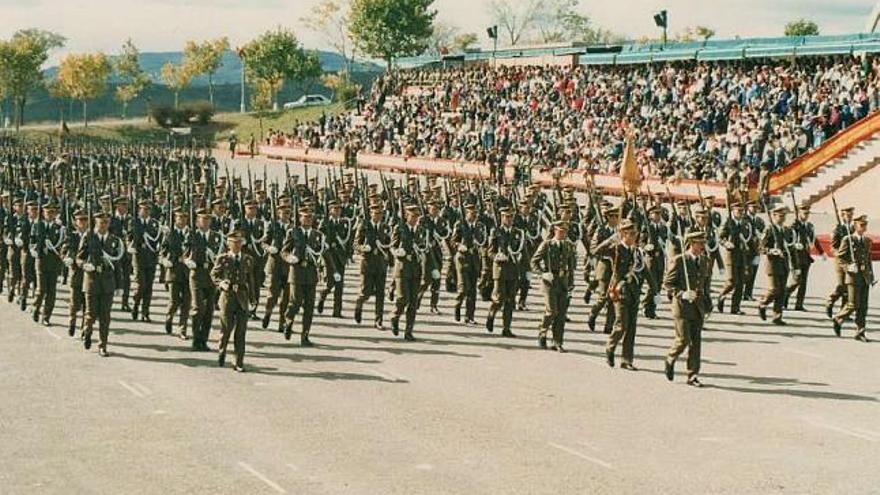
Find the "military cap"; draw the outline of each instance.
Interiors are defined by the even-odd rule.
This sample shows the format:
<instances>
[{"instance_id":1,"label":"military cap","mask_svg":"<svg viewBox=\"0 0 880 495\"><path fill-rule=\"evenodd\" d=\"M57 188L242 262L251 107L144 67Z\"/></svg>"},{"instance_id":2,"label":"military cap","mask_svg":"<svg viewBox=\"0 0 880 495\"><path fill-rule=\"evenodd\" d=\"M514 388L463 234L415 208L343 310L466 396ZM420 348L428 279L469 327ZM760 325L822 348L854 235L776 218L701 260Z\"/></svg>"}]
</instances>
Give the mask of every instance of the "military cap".
<instances>
[{"instance_id":1,"label":"military cap","mask_svg":"<svg viewBox=\"0 0 880 495\"><path fill-rule=\"evenodd\" d=\"M93 215L94 220L104 220L109 219L109 215L107 213L103 212L98 212Z\"/></svg>"},{"instance_id":2,"label":"military cap","mask_svg":"<svg viewBox=\"0 0 880 495\"><path fill-rule=\"evenodd\" d=\"M410 205L405 207L406 212L409 214L421 214L421 208L417 205Z\"/></svg>"},{"instance_id":3,"label":"military cap","mask_svg":"<svg viewBox=\"0 0 880 495\"><path fill-rule=\"evenodd\" d=\"M145 198L145 200L141 200L138 204L139 207L144 208L148 208L152 206L152 202L150 200L146 200Z\"/></svg>"},{"instance_id":4,"label":"military cap","mask_svg":"<svg viewBox=\"0 0 880 495\"><path fill-rule=\"evenodd\" d=\"M258 204L255 200L251 199L248 199L244 204L244 206L249 208L252 207L256 207Z\"/></svg>"},{"instance_id":5,"label":"military cap","mask_svg":"<svg viewBox=\"0 0 880 495\"><path fill-rule=\"evenodd\" d=\"M675 202L676 206L685 207L689 206L689 202L687 200L683 199L680 199Z\"/></svg>"},{"instance_id":6,"label":"military cap","mask_svg":"<svg viewBox=\"0 0 880 495\"><path fill-rule=\"evenodd\" d=\"M570 223L565 221L559 220L558 220L552 223L554 228L564 230L569 230L570 224Z\"/></svg>"},{"instance_id":7,"label":"military cap","mask_svg":"<svg viewBox=\"0 0 880 495\"><path fill-rule=\"evenodd\" d=\"M696 215L704 215L708 214L708 210L702 206L700 205L696 205L698 206L694 207L693 212Z\"/></svg>"},{"instance_id":8,"label":"military cap","mask_svg":"<svg viewBox=\"0 0 880 495\"><path fill-rule=\"evenodd\" d=\"M467 210L476 210L476 206L474 204L470 203L464 205L464 209Z\"/></svg>"},{"instance_id":9,"label":"military cap","mask_svg":"<svg viewBox=\"0 0 880 495\"><path fill-rule=\"evenodd\" d=\"M19 197L17 197L13 199L13 204L19 204L19 205L23 203L23 199Z\"/></svg>"},{"instance_id":10,"label":"military cap","mask_svg":"<svg viewBox=\"0 0 880 495\"><path fill-rule=\"evenodd\" d=\"M331 208L337 208L341 206L338 200L332 200L328 203L328 207Z\"/></svg>"},{"instance_id":11,"label":"military cap","mask_svg":"<svg viewBox=\"0 0 880 495\"><path fill-rule=\"evenodd\" d=\"M611 206L604 210L604 215L609 216L617 215L620 211L618 207Z\"/></svg>"},{"instance_id":12,"label":"military cap","mask_svg":"<svg viewBox=\"0 0 880 495\"><path fill-rule=\"evenodd\" d=\"M231 232L226 236L226 241L229 242L233 242L238 243L243 241L244 240L244 236L242 232L238 230Z\"/></svg>"},{"instance_id":13,"label":"military cap","mask_svg":"<svg viewBox=\"0 0 880 495\"><path fill-rule=\"evenodd\" d=\"M849 211L850 212L854 211L855 207L853 206L846 206L840 209L841 212L845 212Z\"/></svg>"},{"instance_id":14,"label":"military cap","mask_svg":"<svg viewBox=\"0 0 880 495\"><path fill-rule=\"evenodd\" d=\"M88 219L88 215L86 211L82 210L78 210L73 213L73 217L78 220L81 219Z\"/></svg>"},{"instance_id":15,"label":"military cap","mask_svg":"<svg viewBox=\"0 0 880 495\"><path fill-rule=\"evenodd\" d=\"M225 200L221 198L219 198L214 200L213 199L212 204L214 206L225 206Z\"/></svg>"},{"instance_id":16,"label":"military cap","mask_svg":"<svg viewBox=\"0 0 880 495\"><path fill-rule=\"evenodd\" d=\"M276 207L276 211L280 212L285 211L283 212L290 211L290 209L291 209L289 205L279 205Z\"/></svg>"},{"instance_id":17,"label":"military cap","mask_svg":"<svg viewBox=\"0 0 880 495\"><path fill-rule=\"evenodd\" d=\"M757 206L757 204L758 204L756 200L749 200L746 202L746 206Z\"/></svg>"},{"instance_id":18,"label":"military cap","mask_svg":"<svg viewBox=\"0 0 880 495\"><path fill-rule=\"evenodd\" d=\"M304 216L312 216L313 212L311 208L303 207L305 208L300 208L298 213L301 217Z\"/></svg>"},{"instance_id":19,"label":"military cap","mask_svg":"<svg viewBox=\"0 0 880 495\"><path fill-rule=\"evenodd\" d=\"M377 212L384 212L384 207L380 205L374 205L370 207L370 211L374 213Z\"/></svg>"},{"instance_id":20,"label":"military cap","mask_svg":"<svg viewBox=\"0 0 880 495\"><path fill-rule=\"evenodd\" d=\"M47 210L56 211L59 209L59 205L54 201L50 201L43 206L44 210Z\"/></svg>"},{"instance_id":21,"label":"military cap","mask_svg":"<svg viewBox=\"0 0 880 495\"><path fill-rule=\"evenodd\" d=\"M868 220L867 215L864 215L864 214L854 218L853 221L862 224L867 224Z\"/></svg>"},{"instance_id":22,"label":"military cap","mask_svg":"<svg viewBox=\"0 0 880 495\"><path fill-rule=\"evenodd\" d=\"M175 215L180 216L186 216L187 214L187 212L181 207L175 207L173 211Z\"/></svg>"},{"instance_id":23,"label":"military cap","mask_svg":"<svg viewBox=\"0 0 880 495\"><path fill-rule=\"evenodd\" d=\"M785 214L789 212L788 207L784 205L780 205L772 209L772 213L775 214Z\"/></svg>"},{"instance_id":24,"label":"military cap","mask_svg":"<svg viewBox=\"0 0 880 495\"><path fill-rule=\"evenodd\" d=\"M623 219L621 222L620 226L620 230L621 232L626 231L630 231L635 230L635 223L633 222L629 219Z\"/></svg>"},{"instance_id":25,"label":"military cap","mask_svg":"<svg viewBox=\"0 0 880 495\"><path fill-rule=\"evenodd\" d=\"M654 204L648 208L648 212L651 213L659 213L663 210L661 206L657 204Z\"/></svg>"},{"instance_id":26,"label":"military cap","mask_svg":"<svg viewBox=\"0 0 880 495\"><path fill-rule=\"evenodd\" d=\"M742 209L743 206L742 203L738 202L734 202L730 204L730 208L733 209Z\"/></svg>"},{"instance_id":27,"label":"military cap","mask_svg":"<svg viewBox=\"0 0 880 495\"><path fill-rule=\"evenodd\" d=\"M684 240L688 243L696 242L705 243L706 239L705 233L702 231L695 231L687 234Z\"/></svg>"},{"instance_id":28,"label":"military cap","mask_svg":"<svg viewBox=\"0 0 880 495\"><path fill-rule=\"evenodd\" d=\"M37 207L39 206L38 202L34 200L30 200L25 203L25 206L30 208L31 207Z\"/></svg>"},{"instance_id":29,"label":"military cap","mask_svg":"<svg viewBox=\"0 0 880 495\"><path fill-rule=\"evenodd\" d=\"M121 197L117 197L114 201L114 205L123 205L128 204L128 199L123 196L119 196Z\"/></svg>"},{"instance_id":30,"label":"military cap","mask_svg":"<svg viewBox=\"0 0 880 495\"><path fill-rule=\"evenodd\" d=\"M505 216L509 216L514 214L514 210L508 207L504 207L498 210L500 214Z\"/></svg>"},{"instance_id":31,"label":"military cap","mask_svg":"<svg viewBox=\"0 0 880 495\"><path fill-rule=\"evenodd\" d=\"M203 218L206 217L211 217L211 215L209 211L205 209L200 209L196 211L196 215Z\"/></svg>"},{"instance_id":32,"label":"military cap","mask_svg":"<svg viewBox=\"0 0 880 495\"><path fill-rule=\"evenodd\" d=\"M107 194L104 195L100 197L100 199L101 202L110 202L112 198L111 195Z\"/></svg>"},{"instance_id":33,"label":"military cap","mask_svg":"<svg viewBox=\"0 0 880 495\"><path fill-rule=\"evenodd\" d=\"M810 203L806 201L802 201L800 205L798 205L799 210L802 211L810 211L811 207Z\"/></svg>"}]
</instances>

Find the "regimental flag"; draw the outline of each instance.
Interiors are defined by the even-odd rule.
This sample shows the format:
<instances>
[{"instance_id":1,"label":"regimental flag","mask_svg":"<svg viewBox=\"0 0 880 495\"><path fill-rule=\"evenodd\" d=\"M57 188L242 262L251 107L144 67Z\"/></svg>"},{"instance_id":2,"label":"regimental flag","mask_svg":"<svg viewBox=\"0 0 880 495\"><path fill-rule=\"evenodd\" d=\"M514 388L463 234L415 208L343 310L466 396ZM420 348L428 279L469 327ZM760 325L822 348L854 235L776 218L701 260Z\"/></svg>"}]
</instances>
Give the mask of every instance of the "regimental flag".
<instances>
[{"instance_id":1,"label":"regimental flag","mask_svg":"<svg viewBox=\"0 0 880 495\"><path fill-rule=\"evenodd\" d=\"M625 148L622 161L620 168L620 175L623 187L626 192L632 193L636 193L640 190L642 177L637 164L633 139L633 134L631 128L626 135Z\"/></svg>"}]
</instances>

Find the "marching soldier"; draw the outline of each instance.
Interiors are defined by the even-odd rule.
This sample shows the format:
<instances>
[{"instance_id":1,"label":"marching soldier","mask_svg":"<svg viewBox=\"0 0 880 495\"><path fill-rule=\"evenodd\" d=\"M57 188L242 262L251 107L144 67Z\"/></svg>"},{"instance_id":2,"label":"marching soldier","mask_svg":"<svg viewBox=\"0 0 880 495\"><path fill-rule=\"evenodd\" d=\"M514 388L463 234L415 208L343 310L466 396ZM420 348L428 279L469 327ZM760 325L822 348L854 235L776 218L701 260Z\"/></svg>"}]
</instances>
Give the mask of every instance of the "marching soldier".
<instances>
[{"instance_id":1,"label":"marching soldier","mask_svg":"<svg viewBox=\"0 0 880 495\"><path fill-rule=\"evenodd\" d=\"M760 259L760 255L759 244L766 228L765 220L759 216L757 212L757 203L753 200L749 200L746 205L746 210L744 230L748 232L746 243L745 267L746 271L745 286L743 290L743 300L754 300L753 291L757 275Z\"/></svg>"},{"instance_id":2,"label":"marching soldier","mask_svg":"<svg viewBox=\"0 0 880 495\"><path fill-rule=\"evenodd\" d=\"M68 333L72 338L75 334L78 315L85 307L85 296L83 292L83 283L84 275L82 267L84 262L78 258L78 253L81 246L88 233L89 218L86 212L77 210L74 214L74 228L69 231L68 236L63 246L63 262L69 271L69 285L71 293L69 307Z\"/></svg>"},{"instance_id":3,"label":"marching soldier","mask_svg":"<svg viewBox=\"0 0 880 495\"><path fill-rule=\"evenodd\" d=\"M522 231L526 239L526 241L521 259L519 270L520 276L518 294L517 310L523 311L527 309L526 302L530 288L532 276L531 267L531 259L532 255L536 250L541 240L541 225L536 214L532 213L530 202L527 200L519 204L519 211L514 220L514 227Z\"/></svg>"},{"instance_id":4,"label":"marching soldier","mask_svg":"<svg viewBox=\"0 0 880 495\"><path fill-rule=\"evenodd\" d=\"M815 248L820 255L824 256L823 248L816 238L814 225L809 221L810 211L810 204L803 203L797 210L797 217L790 228L794 237L793 248L793 272L792 283L787 287L784 307L788 309L791 296L795 295L794 311L806 311L804 304L809 273L811 265L814 261L810 250Z\"/></svg>"},{"instance_id":5,"label":"marching soldier","mask_svg":"<svg viewBox=\"0 0 880 495\"><path fill-rule=\"evenodd\" d=\"M414 341L413 331L418 301L418 294L422 271L422 263L420 258L424 256L427 246L418 244L424 240L424 231L418 228L421 211L417 205L406 206L406 221L399 224L393 232L391 242L392 253L395 258L394 275L397 297L395 304L395 310L391 320L392 332L395 336L399 334L400 319L405 317L404 336L405 341Z\"/></svg>"},{"instance_id":6,"label":"marching soldier","mask_svg":"<svg viewBox=\"0 0 880 495\"><path fill-rule=\"evenodd\" d=\"M66 229L57 218L57 205L53 203L48 203L43 210L44 218L34 222L30 237L30 253L35 259L35 266L37 285L37 295L34 303L33 320L38 321L42 313L42 323L46 326L50 326L50 320L55 304L57 283L64 266L61 259L62 246L66 239Z\"/></svg>"},{"instance_id":7,"label":"marching soldier","mask_svg":"<svg viewBox=\"0 0 880 495\"><path fill-rule=\"evenodd\" d=\"M726 299L729 295L731 299L730 313L737 315L745 314L740 309L746 281L747 267L751 262L747 254L751 233L751 226L748 220L744 219L742 205L734 202L730 207L731 214L723 224L718 233L719 241L724 250L724 264L727 268L726 273L726 283L718 297L717 308L719 313L723 313ZM701 250L705 250L705 242L700 245Z\"/></svg>"},{"instance_id":8,"label":"marching soldier","mask_svg":"<svg viewBox=\"0 0 880 495\"><path fill-rule=\"evenodd\" d=\"M258 291L255 278L256 268L253 258L241 247L245 239L239 232L233 232L226 239L229 250L216 258L210 273L213 284L220 289L220 315L221 335L218 351L218 366L224 367L230 335L233 339L235 359L234 372L245 372L244 361L247 325L252 306L256 305Z\"/></svg>"},{"instance_id":9,"label":"marching soldier","mask_svg":"<svg viewBox=\"0 0 880 495\"><path fill-rule=\"evenodd\" d=\"M480 255L479 250L486 240L484 226L477 221L476 207L469 203L465 208L465 218L457 223L452 233L452 243L456 249L455 262L457 275L458 289L456 300L454 317L457 322L461 321L462 304L465 306L465 322L469 324L475 324L475 312L477 292L477 284L480 271Z\"/></svg>"},{"instance_id":10,"label":"marching soldier","mask_svg":"<svg viewBox=\"0 0 880 495\"><path fill-rule=\"evenodd\" d=\"M545 305L544 315L539 329L538 346L543 349L547 349L547 331L552 332L553 344L551 349L561 352L565 352L563 347L566 316L574 284L574 273L576 269L576 247L568 238L569 223L562 221L558 221L553 224L554 234L552 238L544 240L539 246L531 259L532 271L541 274Z\"/></svg>"},{"instance_id":11,"label":"marching soldier","mask_svg":"<svg viewBox=\"0 0 880 495\"><path fill-rule=\"evenodd\" d=\"M121 259L124 253L124 246L122 241L109 232L110 219L108 213L100 212L94 215L96 225L94 231L89 232L81 244L76 258L82 263L84 273L83 288L86 304L86 314L83 339L84 349L89 350L92 342L91 338L96 321L99 329L99 354L103 357L110 356L107 350L111 310L114 294L116 290L115 263Z\"/></svg>"},{"instance_id":12,"label":"marching soldier","mask_svg":"<svg viewBox=\"0 0 880 495\"><path fill-rule=\"evenodd\" d=\"M293 322L301 307L303 311L301 337L301 345L305 347L312 346L309 336L314 312L319 260L322 258L325 244L322 234L313 227L313 213L307 207L299 210L300 220L300 226L288 231L281 253L283 258L291 265L288 282L291 286L292 300L286 316L286 325L284 331L285 339L291 340Z\"/></svg>"},{"instance_id":13,"label":"marching soldier","mask_svg":"<svg viewBox=\"0 0 880 495\"><path fill-rule=\"evenodd\" d=\"M638 253L638 247L636 243L636 226L631 220L625 219L620 223L619 233L620 237L619 241L611 245L612 254L611 275L609 282L609 299L612 301L615 313L615 321L614 328L608 338L606 346L606 360L609 367L614 367L615 361L615 351L618 344L623 343L621 368L632 371L638 370L633 364L634 356L634 347L640 290L640 282L636 269Z\"/></svg>"},{"instance_id":14,"label":"marching soldier","mask_svg":"<svg viewBox=\"0 0 880 495\"><path fill-rule=\"evenodd\" d=\"M19 288L20 296L19 304L22 311L25 311L27 307L27 299L30 293L30 288L36 284L35 257L30 252L30 240L32 225L39 220L38 205L37 200L31 200L26 203L26 215L19 220L19 234L22 244L19 248L20 252L21 272L21 279Z\"/></svg>"},{"instance_id":15,"label":"marching soldier","mask_svg":"<svg viewBox=\"0 0 880 495\"><path fill-rule=\"evenodd\" d=\"M511 325L516 295L519 283L520 258L523 254L526 241L524 233L513 226L513 209L504 207L500 212L501 218L501 225L492 231L488 244L493 264L492 274L494 283L492 300L486 322L486 328L491 333L494 328L494 320L498 310L502 309L503 337L515 337L511 330Z\"/></svg>"},{"instance_id":16,"label":"marching soldier","mask_svg":"<svg viewBox=\"0 0 880 495\"><path fill-rule=\"evenodd\" d=\"M0 242L0 271L0 295L3 292L9 266L9 260L8 258L11 241L7 241L7 229L14 213L11 208L7 208L6 205L12 206L11 195L10 191L4 191L0 197Z\"/></svg>"},{"instance_id":17,"label":"marching soldier","mask_svg":"<svg viewBox=\"0 0 880 495\"><path fill-rule=\"evenodd\" d=\"M848 294L846 307L832 318L834 332L839 338L843 323L853 315L856 326L856 332L855 339L864 342L869 342L866 333L866 319L868 307L869 290L875 282L871 257L872 245L871 239L866 236L867 224L867 215L862 215L852 220L853 232L841 240L837 256L846 273L845 279Z\"/></svg>"},{"instance_id":18,"label":"marching soldier","mask_svg":"<svg viewBox=\"0 0 880 495\"><path fill-rule=\"evenodd\" d=\"M150 310L161 242L161 229L158 221L151 217L152 203L145 199L138 204L138 217L131 222L131 227L128 232L128 250L132 263L132 273L137 283L137 288L134 295L131 311L132 320L137 320L140 314L141 321L151 322Z\"/></svg>"},{"instance_id":19,"label":"marching soldier","mask_svg":"<svg viewBox=\"0 0 880 495\"><path fill-rule=\"evenodd\" d=\"M846 307L848 292L846 285L846 272L845 265L841 263L840 250L842 239L849 235L853 232L854 228L852 221L854 214L854 207L846 207L841 209L839 213L840 217L838 223L833 230L831 240L831 247L834 251L835 255L835 272L837 282L833 290L828 296L826 304L826 314L832 319L834 304L841 299L842 307Z\"/></svg>"},{"instance_id":20,"label":"marching soldier","mask_svg":"<svg viewBox=\"0 0 880 495\"><path fill-rule=\"evenodd\" d=\"M388 267L387 250L390 246L391 241L387 225L383 222L384 208L378 204L370 208L370 219L360 224L355 237L355 248L361 256L360 265L361 285L355 308L354 316L356 323L361 324L363 305L370 297L374 297L374 307L375 311L374 324L378 330L383 330L383 324L385 287Z\"/></svg>"},{"instance_id":21,"label":"marching soldier","mask_svg":"<svg viewBox=\"0 0 880 495\"><path fill-rule=\"evenodd\" d=\"M436 201L430 201L427 206L428 214L421 219L420 227L426 231L428 248L423 261L423 279L418 298L420 303L426 292L430 289L430 314L439 314L438 304L441 281L441 273L443 258L441 243L447 238L442 236L445 234L448 238L449 232L440 215L440 203Z\"/></svg>"},{"instance_id":22,"label":"marching soldier","mask_svg":"<svg viewBox=\"0 0 880 495\"><path fill-rule=\"evenodd\" d=\"M161 262L165 270L165 280L169 287L169 300L165 320L165 328L166 334L172 334L174 317L179 314L178 321L178 336L184 340L188 340L187 329L191 300L189 284L189 275L184 260L184 256L189 229L188 224L188 214L179 207L174 213L174 225L164 237L160 251Z\"/></svg>"},{"instance_id":23,"label":"marching soldier","mask_svg":"<svg viewBox=\"0 0 880 495\"><path fill-rule=\"evenodd\" d=\"M642 299L642 305L645 317L651 319L655 319L660 285L665 272L666 246L669 236L668 226L662 220L662 208L658 205L653 205L648 210L648 220L642 227L642 234L640 238L644 255L645 269L645 277L649 283Z\"/></svg>"},{"instance_id":24,"label":"marching soldier","mask_svg":"<svg viewBox=\"0 0 880 495\"><path fill-rule=\"evenodd\" d=\"M341 310L343 295L345 270L348 257L347 246L350 235L350 221L341 217L341 204L337 201L330 201L329 206L329 215L320 225L320 230L328 245L324 253L324 288L321 292L317 307L317 312L322 315L325 302L329 294L333 292L333 318L341 318Z\"/></svg>"},{"instance_id":25,"label":"marching soldier","mask_svg":"<svg viewBox=\"0 0 880 495\"><path fill-rule=\"evenodd\" d=\"M665 276L663 285L666 292L672 295L672 313L675 329L675 340L668 353L665 362L665 376L671 382L674 378L674 364L678 357L688 348L687 364L688 384L697 387L702 386L698 376L701 362L701 334L705 319L711 310L711 301L709 291L711 277L707 258L704 254L706 238L703 232L691 232L686 239L687 250L673 259Z\"/></svg>"},{"instance_id":26,"label":"marching soldier","mask_svg":"<svg viewBox=\"0 0 880 495\"><path fill-rule=\"evenodd\" d=\"M111 233L120 240L127 240L130 234L132 220L129 214L129 209L128 200L124 197L119 197L114 201L116 210L111 219L110 228ZM133 262L131 255L127 249L120 262L116 264L117 289L120 289L122 293L122 299L121 310L128 312L132 312L129 302L131 279L133 268L132 264Z\"/></svg>"},{"instance_id":27,"label":"marching soldier","mask_svg":"<svg viewBox=\"0 0 880 495\"><path fill-rule=\"evenodd\" d=\"M22 225L26 220L23 208L23 202L21 198L15 198L13 201L13 208L11 213L7 218L7 223L4 241L7 247L8 276L7 283L8 288L7 301L12 303L20 288L22 276L22 267L21 256L24 243L22 236Z\"/></svg>"},{"instance_id":28,"label":"marching soldier","mask_svg":"<svg viewBox=\"0 0 880 495\"><path fill-rule=\"evenodd\" d=\"M293 228L289 206L281 205L276 208L278 216L277 220L271 220L267 235L263 244L263 248L267 255L265 270L266 277L269 281L269 293L265 305L265 314L262 321L262 329L268 328L275 305L279 302L279 316L278 331L283 332L284 320L290 301L290 286L288 282L290 265L282 259L281 253L288 231Z\"/></svg>"},{"instance_id":29,"label":"marching soldier","mask_svg":"<svg viewBox=\"0 0 880 495\"><path fill-rule=\"evenodd\" d=\"M223 236L219 233L211 230L212 216L205 210L197 211L196 230L188 234L185 245L186 249L185 262L189 270L189 278L188 282L190 293L193 341L191 346L194 351L206 352L210 350L207 344L210 334L214 312L214 304L217 297L216 287L212 277L212 271L218 257L221 253L224 245Z\"/></svg>"},{"instance_id":30,"label":"marching soldier","mask_svg":"<svg viewBox=\"0 0 880 495\"><path fill-rule=\"evenodd\" d=\"M263 251L262 244L265 239L267 229L264 220L259 215L258 202L255 200L248 200L245 204L245 212L244 217L235 222L233 229L239 231L244 238L244 249L251 257L257 270L255 275L255 279L258 289L263 287L265 276L265 252ZM252 308L251 319L257 319L256 312L256 308Z\"/></svg>"},{"instance_id":31,"label":"marching soldier","mask_svg":"<svg viewBox=\"0 0 880 495\"><path fill-rule=\"evenodd\" d=\"M613 247L618 238L619 208L611 207L605 211L605 223L596 229L592 239L590 252L596 257L596 265L594 274L597 284L596 290L598 298L591 308L588 323L589 331L595 331L596 320L601 312L605 309L606 315L604 333L611 334L615 321L615 314L612 302L609 298L609 291L613 269Z\"/></svg>"},{"instance_id":32,"label":"marching soldier","mask_svg":"<svg viewBox=\"0 0 880 495\"><path fill-rule=\"evenodd\" d=\"M773 315L773 323L777 325L785 325L783 318L783 305L787 281L791 264L791 255L787 241L789 234L784 224L788 207L780 206L772 210L772 221L765 231L760 243L761 252L767 257L768 290L765 296L759 304L758 310L762 321L767 319L767 309L772 303Z\"/></svg>"}]
</instances>

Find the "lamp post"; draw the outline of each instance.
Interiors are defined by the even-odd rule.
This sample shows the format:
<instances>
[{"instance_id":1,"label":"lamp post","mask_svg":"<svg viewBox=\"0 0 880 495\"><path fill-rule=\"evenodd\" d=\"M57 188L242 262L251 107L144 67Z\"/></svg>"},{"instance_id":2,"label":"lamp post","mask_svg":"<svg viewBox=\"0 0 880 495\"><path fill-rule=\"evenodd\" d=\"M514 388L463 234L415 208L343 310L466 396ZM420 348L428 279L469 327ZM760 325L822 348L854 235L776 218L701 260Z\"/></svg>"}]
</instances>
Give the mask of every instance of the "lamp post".
<instances>
[{"instance_id":1,"label":"lamp post","mask_svg":"<svg viewBox=\"0 0 880 495\"><path fill-rule=\"evenodd\" d=\"M487 34L489 38L493 40L493 52L492 56L493 62L493 69L497 64L496 60L496 56L498 40L498 27L499 26L495 25L487 28Z\"/></svg>"},{"instance_id":2,"label":"lamp post","mask_svg":"<svg viewBox=\"0 0 880 495\"><path fill-rule=\"evenodd\" d=\"M245 51L243 47L236 48L237 53L240 58L241 62L241 76L240 82L241 86L240 93L240 113L246 113L245 90Z\"/></svg>"}]
</instances>

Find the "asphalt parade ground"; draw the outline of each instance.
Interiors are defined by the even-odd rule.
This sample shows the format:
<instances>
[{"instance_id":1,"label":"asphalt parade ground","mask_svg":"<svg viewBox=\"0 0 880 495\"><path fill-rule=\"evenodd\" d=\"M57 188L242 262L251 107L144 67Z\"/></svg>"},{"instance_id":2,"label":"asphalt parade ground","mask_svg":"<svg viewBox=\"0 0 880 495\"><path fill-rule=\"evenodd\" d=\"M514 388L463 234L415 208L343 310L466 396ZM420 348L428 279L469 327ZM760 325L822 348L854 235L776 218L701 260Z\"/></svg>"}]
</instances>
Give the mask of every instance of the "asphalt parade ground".
<instances>
[{"instance_id":1,"label":"asphalt parade ground","mask_svg":"<svg viewBox=\"0 0 880 495\"><path fill-rule=\"evenodd\" d=\"M755 301L743 303L747 316L712 315L703 334L702 390L686 386L683 359L678 362L676 381L670 385L663 375L663 361L674 335L668 305L662 304L657 321L639 318L634 372L609 368L604 361L605 334L587 331L582 281L578 281L566 335L566 355L538 349L535 336L544 305L536 283L530 295L528 312L515 312L512 340L452 320L453 294L441 293L440 315L418 314L413 343L372 328L372 303L367 303L360 327L351 319L358 280L356 264L348 264L343 319L317 314L312 331L313 348L303 348L276 332L277 319L265 331L253 320L248 331L245 374L217 368L216 353L191 352L189 342L165 334L162 321L169 295L157 281L151 323L136 322L116 308L106 360L66 334L68 288L61 285L52 327L43 327L2 297L0 309L0 493L101 494L285 493L420 494L445 493L877 493L880 489L880 344L853 341L854 327L848 322L841 338L835 337L822 308L833 279L831 261L814 263L805 312L786 312L787 327L777 327L758 319ZM880 341L879 295L871 292L867 337ZM483 323L488 303L479 301L476 321ZM217 318L209 345L215 350L219 334ZM755 292L760 298L765 284L762 272ZM283 166L275 165L271 176L284 176ZM386 326L394 303L386 301ZM243 160L231 165L241 173Z\"/></svg>"}]
</instances>

